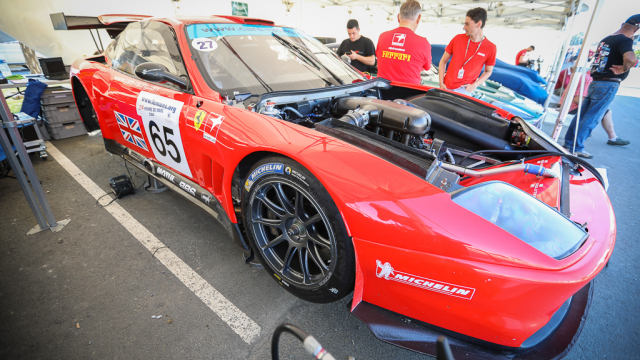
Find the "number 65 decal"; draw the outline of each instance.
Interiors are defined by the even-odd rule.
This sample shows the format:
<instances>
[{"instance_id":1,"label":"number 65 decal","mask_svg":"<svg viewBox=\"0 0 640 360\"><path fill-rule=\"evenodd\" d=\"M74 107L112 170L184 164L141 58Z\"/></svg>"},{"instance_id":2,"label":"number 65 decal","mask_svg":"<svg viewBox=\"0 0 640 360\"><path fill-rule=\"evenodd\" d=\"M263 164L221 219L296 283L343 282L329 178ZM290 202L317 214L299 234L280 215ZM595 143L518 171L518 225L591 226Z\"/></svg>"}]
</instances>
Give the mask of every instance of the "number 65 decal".
<instances>
[{"instance_id":1,"label":"number 65 decal","mask_svg":"<svg viewBox=\"0 0 640 360\"><path fill-rule=\"evenodd\" d=\"M136 109L137 113L142 119L148 143L152 144L149 147L158 162L174 169L189 177L192 176L182 141L180 127L180 118L182 114L183 102L157 94L141 91L138 96L136 103Z\"/></svg>"},{"instance_id":2,"label":"number 65 decal","mask_svg":"<svg viewBox=\"0 0 640 360\"><path fill-rule=\"evenodd\" d=\"M162 156L166 156L168 151L170 157L177 163L180 163L182 158L177 146L176 145L173 140L169 139L168 136L169 135L173 136L174 133L172 129L163 126L164 140L159 135L160 131L159 127L154 121L150 121L149 124L151 137L155 148ZM167 150L167 146L171 146L175 151L175 155L170 151Z\"/></svg>"}]
</instances>

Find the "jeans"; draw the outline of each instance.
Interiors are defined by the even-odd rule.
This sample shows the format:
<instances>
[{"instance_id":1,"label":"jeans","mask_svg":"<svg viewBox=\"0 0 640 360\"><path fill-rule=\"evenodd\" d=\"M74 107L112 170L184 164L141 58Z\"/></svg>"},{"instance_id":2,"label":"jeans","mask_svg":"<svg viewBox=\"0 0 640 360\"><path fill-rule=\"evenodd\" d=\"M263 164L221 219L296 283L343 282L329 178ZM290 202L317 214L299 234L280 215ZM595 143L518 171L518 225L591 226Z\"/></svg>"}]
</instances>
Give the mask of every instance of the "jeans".
<instances>
[{"instance_id":1,"label":"jeans","mask_svg":"<svg viewBox=\"0 0 640 360\"><path fill-rule=\"evenodd\" d=\"M472 97L473 95L472 93L466 90L465 86L461 86L461 87L454 89L449 89L452 91L465 95Z\"/></svg>"},{"instance_id":2,"label":"jeans","mask_svg":"<svg viewBox=\"0 0 640 360\"><path fill-rule=\"evenodd\" d=\"M575 139L575 148L576 152L580 152L584 150L584 143L603 117L617 93L620 84L619 82L603 81L594 80L590 85L588 91L588 95L584 98L581 110L581 118L578 127L577 137ZM564 146L569 149L573 149L577 118L574 118L571 123L565 136L565 141Z\"/></svg>"}]
</instances>

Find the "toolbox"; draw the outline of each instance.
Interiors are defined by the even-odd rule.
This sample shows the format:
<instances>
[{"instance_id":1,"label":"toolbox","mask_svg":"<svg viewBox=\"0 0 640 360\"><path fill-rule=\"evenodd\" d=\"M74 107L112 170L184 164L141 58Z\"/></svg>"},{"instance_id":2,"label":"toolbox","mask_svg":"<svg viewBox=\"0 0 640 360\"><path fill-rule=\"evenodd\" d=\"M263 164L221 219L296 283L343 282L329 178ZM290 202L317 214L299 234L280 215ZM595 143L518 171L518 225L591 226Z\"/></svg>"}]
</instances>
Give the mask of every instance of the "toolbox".
<instances>
[{"instance_id":1,"label":"toolbox","mask_svg":"<svg viewBox=\"0 0 640 360\"><path fill-rule=\"evenodd\" d=\"M64 87L48 87L44 92L41 99L46 129L52 139L58 140L87 134L87 132L73 97L72 91Z\"/></svg>"},{"instance_id":2,"label":"toolbox","mask_svg":"<svg viewBox=\"0 0 640 360\"><path fill-rule=\"evenodd\" d=\"M58 140L87 134L83 121L79 119L65 122L55 123L46 122L50 136L54 139Z\"/></svg>"},{"instance_id":3,"label":"toolbox","mask_svg":"<svg viewBox=\"0 0 640 360\"><path fill-rule=\"evenodd\" d=\"M41 101L43 105L47 105L67 103L74 103L74 99L72 93L72 91L63 87L49 87L43 92Z\"/></svg>"},{"instance_id":4,"label":"toolbox","mask_svg":"<svg viewBox=\"0 0 640 360\"><path fill-rule=\"evenodd\" d=\"M45 117L47 121L51 124L80 120L81 118L75 103L60 103L62 104L48 105L43 105Z\"/></svg>"}]
</instances>

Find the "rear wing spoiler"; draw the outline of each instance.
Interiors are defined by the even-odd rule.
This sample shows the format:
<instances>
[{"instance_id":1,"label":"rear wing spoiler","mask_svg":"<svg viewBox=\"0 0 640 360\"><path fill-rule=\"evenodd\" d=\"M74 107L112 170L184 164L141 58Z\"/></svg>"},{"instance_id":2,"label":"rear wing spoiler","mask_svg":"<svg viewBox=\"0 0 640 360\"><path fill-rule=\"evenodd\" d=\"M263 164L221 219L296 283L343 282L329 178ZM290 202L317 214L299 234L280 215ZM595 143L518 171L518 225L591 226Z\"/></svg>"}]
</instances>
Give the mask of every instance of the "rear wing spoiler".
<instances>
[{"instance_id":1,"label":"rear wing spoiler","mask_svg":"<svg viewBox=\"0 0 640 360\"><path fill-rule=\"evenodd\" d=\"M105 29L110 37L113 39L123 31L129 23L147 19L152 17L145 15L123 14L109 14L98 16L70 16L62 13L49 14L55 31L56 30L88 30L91 34L97 49L102 52L104 51L100 37L98 37L101 46L99 46L93 34L92 29L96 29L96 34L99 29Z\"/></svg>"}]
</instances>

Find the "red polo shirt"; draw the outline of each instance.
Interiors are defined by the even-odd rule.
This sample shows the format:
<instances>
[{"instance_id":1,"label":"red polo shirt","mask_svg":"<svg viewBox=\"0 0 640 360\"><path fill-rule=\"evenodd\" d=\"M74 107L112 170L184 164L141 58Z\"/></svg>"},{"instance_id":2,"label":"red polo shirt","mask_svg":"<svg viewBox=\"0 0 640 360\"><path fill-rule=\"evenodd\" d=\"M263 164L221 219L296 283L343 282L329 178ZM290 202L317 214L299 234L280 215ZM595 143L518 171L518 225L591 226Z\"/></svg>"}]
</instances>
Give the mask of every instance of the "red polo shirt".
<instances>
[{"instance_id":1,"label":"red polo shirt","mask_svg":"<svg viewBox=\"0 0 640 360\"><path fill-rule=\"evenodd\" d=\"M429 70L431 65L431 47L426 38L416 35L411 29L404 27L398 27L396 29L382 33L379 38L376 51L376 55L378 64L378 76L389 80L417 84L421 84L421 78L420 73L422 69Z\"/></svg>"},{"instance_id":2,"label":"red polo shirt","mask_svg":"<svg viewBox=\"0 0 640 360\"><path fill-rule=\"evenodd\" d=\"M524 49L520 51L517 54L515 64L516 65L520 64L519 63L519 60L521 56L527 53L527 49Z\"/></svg>"},{"instance_id":3,"label":"red polo shirt","mask_svg":"<svg viewBox=\"0 0 640 360\"><path fill-rule=\"evenodd\" d=\"M496 55L497 49L495 45L486 38L481 42L476 42L470 41L468 49L465 56L465 52L469 38L466 34L461 34L454 37L445 49L447 53L451 54L449 65L445 75L444 82L448 89L456 89L464 85L471 84L477 80L481 73L483 66L494 66L496 62ZM458 79L458 74L463 65L468 59L472 59L464 66L464 74L462 79Z\"/></svg>"}]
</instances>

